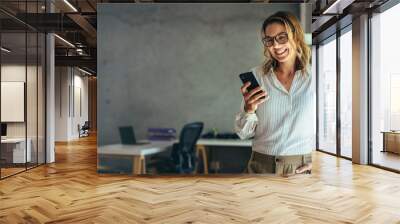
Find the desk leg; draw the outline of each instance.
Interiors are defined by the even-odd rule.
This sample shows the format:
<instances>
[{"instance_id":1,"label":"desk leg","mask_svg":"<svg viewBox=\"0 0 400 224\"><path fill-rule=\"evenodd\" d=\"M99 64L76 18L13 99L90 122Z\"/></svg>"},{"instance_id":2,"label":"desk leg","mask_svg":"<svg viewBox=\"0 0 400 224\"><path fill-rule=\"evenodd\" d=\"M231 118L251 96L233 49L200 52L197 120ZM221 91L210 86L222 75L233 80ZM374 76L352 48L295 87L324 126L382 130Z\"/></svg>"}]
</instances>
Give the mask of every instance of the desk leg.
<instances>
[{"instance_id":1,"label":"desk leg","mask_svg":"<svg viewBox=\"0 0 400 224\"><path fill-rule=\"evenodd\" d=\"M197 157L199 158L200 153L202 154L202 158L204 169L204 174L208 174L208 162L206 152L205 146L203 145L197 145L196 150ZM197 172L197 168L196 166L196 170Z\"/></svg>"},{"instance_id":2,"label":"desk leg","mask_svg":"<svg viewBox=\"0 0 400 224\"><path fill-rule=\"evenodd\" d=\"M383 133L383 150L380 152L386 152L386 140L385 133Z\"/></svg>"},{"instance_id":3,"label":"desk leg","mask_svg":"<svg viewBox=\"0 0 400 224\"><path fill-rule=\"evenodd\" d=\"M141 160L142 170L141 169L142 173L140 174L146 174L146 167L145 156L141 155L140 160Z\"/></svg>"},{"instance_id":4,"label":"desk leg","mask_svg":"<svg viewBox=\"0 0 400 224\"><path fill-rule=\"evenodd\" d=\"M142 170L142 163L141 156L133 156L132 173L132 175L137 175L141 174Z\"/></svg>"}]
</instances>

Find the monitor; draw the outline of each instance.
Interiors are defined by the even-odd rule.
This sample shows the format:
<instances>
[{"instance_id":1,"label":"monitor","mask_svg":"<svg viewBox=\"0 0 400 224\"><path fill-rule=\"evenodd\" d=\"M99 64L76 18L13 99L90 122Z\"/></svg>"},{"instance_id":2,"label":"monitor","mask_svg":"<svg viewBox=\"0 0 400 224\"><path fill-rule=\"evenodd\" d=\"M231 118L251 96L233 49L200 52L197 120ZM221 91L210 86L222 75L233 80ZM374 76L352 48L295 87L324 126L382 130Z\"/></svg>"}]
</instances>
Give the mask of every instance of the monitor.
<instances>
[{"instance_id":1,"label":"monitor","mask_svg":"<svg viewBox=\"0 0 400 224\"><path fill-rule=\"evenodd\" d=\"M1 136L7 136L7 124L5 123L1 123Z\"/></svg>"},{"instance_id":2,"label":"monitor","mask_svg":"<svg viewBox=\"0 0 400 224\"><path fill-rule=\"evenodd\" d=\"M133 127L131 126L127 126L123 127L119 127L119 130L121 142L124 145L140 145L149 144L149 142L147 141L143 141L137 142L136 139Z\"/></svg>"},{"instance_id":3,"label":"monitor","mask_svg":"<svg viewBox=\"0 0 400 224\"><path fill-rule=\"evenodd\" d=\"M136 140L133 128L132 126L126 126L124 127L119 127L119 130L121 142L123 144L136 144Z\"/></svg>"}]
</instances>

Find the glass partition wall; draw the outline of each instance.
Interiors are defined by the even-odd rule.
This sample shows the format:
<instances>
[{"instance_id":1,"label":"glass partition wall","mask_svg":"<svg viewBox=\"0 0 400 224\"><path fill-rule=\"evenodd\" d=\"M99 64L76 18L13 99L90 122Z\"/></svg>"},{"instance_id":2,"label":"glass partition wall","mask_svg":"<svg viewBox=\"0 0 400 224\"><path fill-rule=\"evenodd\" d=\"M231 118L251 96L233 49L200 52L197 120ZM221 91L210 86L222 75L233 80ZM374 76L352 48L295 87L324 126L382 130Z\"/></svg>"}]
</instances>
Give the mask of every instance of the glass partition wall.
<instances>
[{"instance_id":1,"label":"glass partition wall","mask_svg":"<svg viewBox=\"0 0 400 224\"><path fill-rule=\"evenodd\" d=\"M340 65L340 130L340 156L348 158L352 158L352 38L351 25L341 31L340 42L340 47L339 51L340 59L339 63Z\"/></svg>"},{"instance_id":2,"label":"glass partition wall","mask_svg":"<svg viewBox=\"0 0 400 224\"><path fill-rule=\"evenodd\" d=\"M318 77L317 86L318 84L317 111L317 149L324 152L349 159L352 157L352 27L349 25L328 38L320 42L317 46L316 55L318 63L316 71Z\"/></svg>"},{"instance_id":3,"label":"glass partition wall","mask_svg":"<svg viewBox=\"0 0 400 224\"><path fill-rule=\"evenodd\" d=\"M21 32L9 33L1 32L1 44L2 48L1 57L1 75L0 79L1 83L1 104L0 108L1 112L1 142L0 146L1 154L1 178L26 170L26 160L30 155L30 151L27 152L26 135L26 118L25 120L26 110L25 101L27 68L26 61L26 32Z\"/></svg>"},{"instance_id":4,"label":"glass partition wall","mask_svg":"<svg viewBox=\"0 0 400 224\"><path fill-rule=\"evenodd\" d=\"M336 84L337 80L336 67L336 36L334 35L323 42L319 45L317 53L318 55L318 93L318 103L317 101L318 109L318 149L332 154L336 154L336 125Z\"/></svg>"},{"instance_id":5,"label":"glass partition wall","mask_svg":"<svg viewBox=\"0 0 400 224\"><path fill-rule=\"evenodd\" d=\"M41 164L45 163L45 57L45 35L26 24L19 22L7 14L0 12L0 38L1 52L0 61L1 71L0 75L1 87L0 109L1 131L0 158L0 179L4 178L37 166ZM33 10L39 10L38 3L40 1L30 2L28 6L23 2L19 2L19 7L27 9L24 12L36 12Z\"/></svg>"},{"instance_id":6,"label":"glass partition wall","mask_svg":"<svg viewBox=\"0 0 400 224\"><path fill-rule=\"evenodd\" d=\"M400 3L379 14L373 15L371 19L371 90L371 97L370 102L371 106L370 117L371 124L370 128L370 132L372 142L371 155L371 162L373 165L400 172L400 71L398 55L400 51L400 44L398 40L398 30L393 27L398 27L398 21L400 21Z\"/></svg>"},{"instance_id":7,"label":"glass partition wall","mask_svg":"<svg viewBox=\"0 0 400 224\"><path fill-rule=\"evenodd\" d=\"M398 65L398 53L400 49L400 43L398 39L398 32L395 28L400 20L400 3L387 6L383 5L382 9L375 11L370 19L369 44L369 66L370 71L369 84L369 136L370 140L369 159L369 164L400 173L400 69ZM350 25L336 33L336 37L331 37L317 44L318 78L318 142L317 148L321 151L328 152L351 160L352 154L351 124L352 118L352 74L352 29Z\"/></svg>"}]
</instances>

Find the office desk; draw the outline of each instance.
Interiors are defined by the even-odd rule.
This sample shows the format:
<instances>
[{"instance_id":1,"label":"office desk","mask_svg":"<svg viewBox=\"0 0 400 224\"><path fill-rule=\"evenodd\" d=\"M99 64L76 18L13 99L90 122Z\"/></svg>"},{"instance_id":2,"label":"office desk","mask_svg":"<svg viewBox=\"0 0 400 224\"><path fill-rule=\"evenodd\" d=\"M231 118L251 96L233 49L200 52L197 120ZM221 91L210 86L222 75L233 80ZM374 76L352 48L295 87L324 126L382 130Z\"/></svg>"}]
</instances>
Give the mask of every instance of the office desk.
<instances>
[{"instance_id":1,"label":"office desk","mask_svg":"<svg viewBox=\"0 0 400 224\"><path fill-rule=\"evenodd\" d=\"M251 147L252 145L252 140L229 139L200 139L197 141L196 148L197 155L198 159L201 153L202 157L202 158L204 166L204 174L208 174L208 164L206 151L206 147L218 146L227 147Z\"/></svg>"},{"instance_id":2,"label":"office desk","mask_svg":"<svg viewBox=\"0 0 400 224\"><path fill-rule=\"evenodd\" d=\"M380 133L383 133L383 151L381 152L390 152L400 154L400 132L398 131L386 131Z\"/></svg>"},{"instance_id":3,"label":"office desk","mask_svg":"<svg viewBox=\"0 0 400 224\"><path fill-rule=\"evenodd\" d=\"M134 145L129 145L115 144L102 146L98 147L98 155L105 155L124 156L128 156L132 157L133 164L132 169L132 175L139 174L146 174L146 169L145 156L155 154L163 151L167 149L168 147L173 145L175 141L152 141L148 144Z\"/></svg>"},{"instance_id":4,"label":"office desk","mask_svg":"<svg viewBox=\"0 0 400 224\"><path fill-rule=\"evenodd\" d=\"M6 159L7 162L14 163L20 163L31 162L31 148L32 142L30 138L27 138L26 151L25 148L25 138L8 138L4 139L1 139L1 144L3 145L2 152L5 152L10 151L11 154L12 152L12 161ZM8 147L10 146L14 147L11 149Z\"/></svg>"}]
</instances>

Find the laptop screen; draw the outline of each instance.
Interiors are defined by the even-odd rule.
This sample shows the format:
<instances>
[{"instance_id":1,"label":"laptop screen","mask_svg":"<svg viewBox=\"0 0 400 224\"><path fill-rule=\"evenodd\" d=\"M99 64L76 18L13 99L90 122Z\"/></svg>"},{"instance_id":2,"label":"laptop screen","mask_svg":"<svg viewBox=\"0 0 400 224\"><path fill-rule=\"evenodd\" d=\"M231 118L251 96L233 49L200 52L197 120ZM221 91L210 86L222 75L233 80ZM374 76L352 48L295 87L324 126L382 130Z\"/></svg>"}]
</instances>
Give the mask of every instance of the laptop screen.
<instances>
[{"instance_id":1,"label":"laptop screen","mask_svg":"<svg viewBox=\"0 0 400 224\"><path fill-rule=\"evenodd\" d=\"M133 128L132 126L128 126L124 127L119 127L120 139L122 144L136 144L136 140Z\"/></svg>"},{"instance_id":2,"label":"laptop screen","mask_svg":"<svg viewBox=\"0 0 400 224\"><path fill-rule=\"evenodd\" d=\"M7 136L7 124L5 123L1 123L1 136Z\"/></svg>"}]
</instances>

